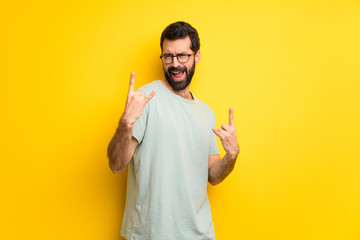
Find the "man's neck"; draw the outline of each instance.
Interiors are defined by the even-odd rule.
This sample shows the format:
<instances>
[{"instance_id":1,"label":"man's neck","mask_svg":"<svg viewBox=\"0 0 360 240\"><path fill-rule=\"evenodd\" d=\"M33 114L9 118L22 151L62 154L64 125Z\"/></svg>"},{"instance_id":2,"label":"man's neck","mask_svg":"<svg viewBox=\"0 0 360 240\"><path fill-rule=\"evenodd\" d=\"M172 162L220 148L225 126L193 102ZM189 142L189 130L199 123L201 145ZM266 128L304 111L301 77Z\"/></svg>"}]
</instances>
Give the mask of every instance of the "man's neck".
<instances>
[{"instance_id":1,"label":"man's neck","mask_svg":"<svg viewBox=\"0 0 360 240\"><path fill-rule=\"evenodd\" d=\"M175 94L186 99L190 100L194 100L192 96L192 95L189 90L190 86L189 84L185 89L181 90L174 90L164 78L162 81L161 79L161 81L165 87Z\"/></svg>"}]
</instances>

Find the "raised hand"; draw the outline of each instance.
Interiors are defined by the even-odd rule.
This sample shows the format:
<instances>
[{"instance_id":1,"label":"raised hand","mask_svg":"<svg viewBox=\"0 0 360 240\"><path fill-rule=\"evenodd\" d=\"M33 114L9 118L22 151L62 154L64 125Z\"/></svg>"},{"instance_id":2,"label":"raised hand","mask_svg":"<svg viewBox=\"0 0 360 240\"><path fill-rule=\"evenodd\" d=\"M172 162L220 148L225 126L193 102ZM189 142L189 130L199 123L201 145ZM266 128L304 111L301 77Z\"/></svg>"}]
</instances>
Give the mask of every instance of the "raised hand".
<instances>
[{"instance_id":1,"label":"raised hand","mask_svg":"<svg viewBox=\"0 0 360 240\"><path fill-rule=\"evenodd\" d=\"M237 139L236 130L234 123L233 114L233 109L229 107L229 124L230 125L222 124L220 129L216 129L214 128L212 129L215 134L219 137L222 143L223 147L227 154L228 154L233 157L236 157L239 153L239 147Z\"/></svg>"},{"instance_id":2,"label":"raised hand","mask_svg":"<svg viewBox=\"0 0 360 240\"><path fill-rule=\"evenodd\" d=\"M133 126L136 121L141 115L145 106L155 94L155 90L151 92L149 96L147 96L143 93L139 91L134 91L135 79L135 72L132 72L130 77L129 90L128 92L126 104L124 112L122 116L122 121L124 121L127 125L132 126Z\"/></svg>"}]
</instances>

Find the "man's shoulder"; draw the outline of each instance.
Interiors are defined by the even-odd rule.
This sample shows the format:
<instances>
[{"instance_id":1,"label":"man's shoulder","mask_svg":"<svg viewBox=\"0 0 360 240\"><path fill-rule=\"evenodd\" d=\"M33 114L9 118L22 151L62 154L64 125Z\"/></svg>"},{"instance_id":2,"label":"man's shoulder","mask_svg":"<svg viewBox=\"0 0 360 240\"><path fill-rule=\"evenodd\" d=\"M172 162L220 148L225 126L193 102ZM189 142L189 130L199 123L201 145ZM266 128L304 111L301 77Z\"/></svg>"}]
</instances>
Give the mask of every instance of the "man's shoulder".
<instances>
[{"instance_id":1,"label":"man's shoulder","mask_svg":"<svg viewBox=\"0 0 360 240\"><path fill-rule=\"evenodd\" d=\"M159 88L159 84L161 84L160 80L157 80L153 81L149 83L144 85L137 89L137 91L140 91L146 94L146 95L150 94L153 90L158 90Z\"/></svg>"},{"instance_id":2,"label":"man's shoulder","mask_svg":"<svg viewBox=\"0 0 360 240\"><path fill-rule=\"evenodd\" d=\"M199 102L197 103L201 105L202 109L211 115L215 114L214 113L214 111L203 101L197 98L196 97L196 101Z\"/></svg>"}]
</instances>

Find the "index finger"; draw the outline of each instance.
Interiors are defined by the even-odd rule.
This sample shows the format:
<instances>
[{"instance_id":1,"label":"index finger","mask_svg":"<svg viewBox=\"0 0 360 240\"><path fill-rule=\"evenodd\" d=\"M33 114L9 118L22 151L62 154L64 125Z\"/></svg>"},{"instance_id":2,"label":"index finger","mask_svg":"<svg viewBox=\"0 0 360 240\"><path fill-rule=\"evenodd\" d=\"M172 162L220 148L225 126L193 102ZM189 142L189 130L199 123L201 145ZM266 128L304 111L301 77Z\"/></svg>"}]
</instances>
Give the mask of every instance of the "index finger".
<instances>
[{"instance_id":1,"label":"index finger","mask_svg":"<svg viewBox=\"0 0 360 240\"><path fill-rule=\"evenodd\" d=\"M230 106L229 111L229 126L233 126L234 124L233 114L233 110Z\"/></svg>"},{"instance_id":2,"label":"index finger","mask_svg":"<svg viewBox=\"0 0 360 240\"><path fill-rule=\"evenodd\" d=\"M135 92L134 91L135 77L135 73L133 70L131 73L129 85L129 93Z\"/></svg>"}]
</instances>

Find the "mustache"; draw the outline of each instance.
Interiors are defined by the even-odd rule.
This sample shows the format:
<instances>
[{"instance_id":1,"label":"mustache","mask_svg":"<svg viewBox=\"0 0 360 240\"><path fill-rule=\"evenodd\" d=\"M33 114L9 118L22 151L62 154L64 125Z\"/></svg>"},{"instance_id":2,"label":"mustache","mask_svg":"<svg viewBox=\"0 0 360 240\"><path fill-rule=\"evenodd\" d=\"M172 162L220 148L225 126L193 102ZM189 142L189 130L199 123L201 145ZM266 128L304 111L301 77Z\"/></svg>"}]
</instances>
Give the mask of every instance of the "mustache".
<instances>
[{"instance_id":1,"label":"mustache","mask_svg":"<svg viewBox=\"0 0 360 240\"><path fill-rule=\"evenodd\" d=\"M185 67L176 67L178 68L174 67L169 67L168 70L169 73L173 71L176 71L180 72L187 71L187 68Z\"/></svg>"}]
</instances>

